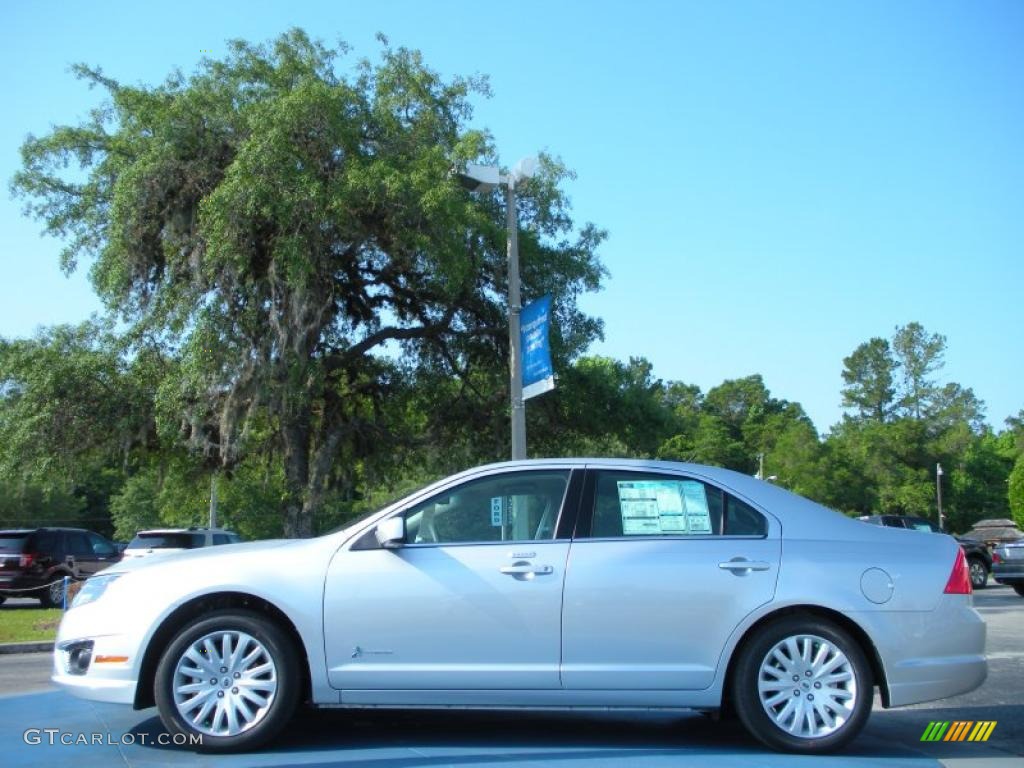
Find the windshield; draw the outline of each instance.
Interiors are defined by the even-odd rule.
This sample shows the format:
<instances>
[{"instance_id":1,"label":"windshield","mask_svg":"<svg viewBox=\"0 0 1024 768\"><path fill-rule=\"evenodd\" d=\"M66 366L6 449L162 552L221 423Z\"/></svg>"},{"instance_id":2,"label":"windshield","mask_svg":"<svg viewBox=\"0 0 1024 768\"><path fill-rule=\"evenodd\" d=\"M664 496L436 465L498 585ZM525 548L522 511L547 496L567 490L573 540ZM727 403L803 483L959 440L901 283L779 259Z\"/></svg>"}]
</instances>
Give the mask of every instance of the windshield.
<instances>
[{"instance_id":1,"label":"windshield","mask_svg":"<svg viewBox=\"0 0 1024 768\"><path fill-rule=\"evenodd\" d=\"M165 548L184 549L197 548L203 546L204 538L202 534L183 532L170 532L166 533L139 533L128 546L128 549L161 549Z\"/></svg>"}]
</instances>

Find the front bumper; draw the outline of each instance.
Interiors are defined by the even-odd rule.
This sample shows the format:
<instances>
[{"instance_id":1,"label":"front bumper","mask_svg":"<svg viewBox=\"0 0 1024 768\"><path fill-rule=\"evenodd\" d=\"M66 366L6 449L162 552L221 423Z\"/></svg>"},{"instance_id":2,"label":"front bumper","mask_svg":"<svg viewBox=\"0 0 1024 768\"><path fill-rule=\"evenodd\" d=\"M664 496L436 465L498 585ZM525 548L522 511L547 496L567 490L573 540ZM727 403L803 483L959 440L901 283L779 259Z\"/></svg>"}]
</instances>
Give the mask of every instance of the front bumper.
<instances>
[{"instance_id":1,"label":"front bumper","mask_svg":"<svg viewBox=\"0 0 1024 768\"><path fill-rule=\"evenodd\" d=\"M58 632L53 655L53 669L51 679L55 684L77 697L95 701L128 704L134 703L142 653L142 638L128 634L93 635L97 626L105 626L97 620L100 606L95 603L78 608L74 608L65 613ZM84 672L73 655L75 650L90 644L90 656Z\"/></svg>"}]
</instances>

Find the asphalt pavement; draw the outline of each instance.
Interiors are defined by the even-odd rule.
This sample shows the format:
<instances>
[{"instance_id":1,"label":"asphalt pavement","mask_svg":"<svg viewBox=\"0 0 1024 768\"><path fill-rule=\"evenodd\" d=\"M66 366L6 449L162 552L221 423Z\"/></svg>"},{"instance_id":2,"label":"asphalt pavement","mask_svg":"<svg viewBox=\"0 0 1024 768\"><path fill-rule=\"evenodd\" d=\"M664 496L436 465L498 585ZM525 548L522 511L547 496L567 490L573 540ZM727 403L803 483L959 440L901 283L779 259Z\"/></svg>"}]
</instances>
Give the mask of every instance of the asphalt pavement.
<instances>
[{"instance_id":1,"label":"asphalt pavement","mask_svg":"<svg viewBox=\"0 0 1024 768\"><path fill-rule=\"evenodd\" d=\"M976 593L976 604L988 623L989 680L977 691L947 700L892 710L876 709L863 733L845 753L819 759L768 752L733 721L715 722L701 715L516 714L406 711L302 711L282 739L260 753L211 757L160 742L168 738L153 708L136 712L127 707L81 701L53 689L49 682L50 654L24 654L0 657L0 762L11 768L41 765L72 757L77 768L119 765L146 768L189 765L235 768L241 766L384 768L426 768L483 766L627 766L638 768L705 766L823 766L845 768L868 766L946 766L950 768L1024 768L1024 643L1024 600L1006 587L994 586ZM988 743L919 741L930 721L997 721ZM0 622L4 612L17 606L0 606Z\"/></svg>"}]
</instances>

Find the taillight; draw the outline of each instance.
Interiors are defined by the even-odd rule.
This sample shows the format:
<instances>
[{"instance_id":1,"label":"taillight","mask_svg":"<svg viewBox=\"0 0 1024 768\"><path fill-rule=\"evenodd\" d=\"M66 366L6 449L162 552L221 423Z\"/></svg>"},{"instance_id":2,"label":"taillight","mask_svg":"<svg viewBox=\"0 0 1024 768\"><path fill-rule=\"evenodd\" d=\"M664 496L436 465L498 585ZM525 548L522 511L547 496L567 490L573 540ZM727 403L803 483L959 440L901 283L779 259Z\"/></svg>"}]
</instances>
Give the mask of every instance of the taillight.
<instances>
[{"instance_id":1,"label":"taillight","mask_svg":"<svg viewBox=\"0 0 1024 768\"><path fill-rule=\"evenodd\" d=\"M1002 559L998 552L993 552L992 556L992 560L993 564L999 563L1003 560Z\"/></svg>"},{"instance_id":2,"label":"taillight","mask_svg":"<svg viewBox=\"0 0 1024 768\"><path fill-rule=\"evenodd\" d=\"M963 550L958 547L956 559L951 573L944 591L945 594L971 594L972 592L969 570Z\"/></svg>"},{"instance_id":3,"label":"taillight","mask_svg":"<svg viewBox=\"0 0 1024 768\"><path fill-rule=\"evenodd\" d=\"M19 567L23 569L31 567L37 556L34 554L21 554L19 561Z\"/></svg>"}]
</instances>

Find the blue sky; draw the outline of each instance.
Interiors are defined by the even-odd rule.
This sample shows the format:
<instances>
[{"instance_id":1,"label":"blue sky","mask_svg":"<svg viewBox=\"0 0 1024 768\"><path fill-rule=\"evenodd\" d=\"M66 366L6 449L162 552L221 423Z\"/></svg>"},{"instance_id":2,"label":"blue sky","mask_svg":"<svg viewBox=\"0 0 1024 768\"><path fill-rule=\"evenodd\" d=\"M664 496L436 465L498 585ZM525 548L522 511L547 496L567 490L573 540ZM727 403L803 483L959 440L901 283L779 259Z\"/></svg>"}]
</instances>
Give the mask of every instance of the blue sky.
<instances>
[{"instance_id":1,"label":"blue sky","mask_svg":"<svg viewBox=\"0 0 1024 768\"><path fill-rule=\"evenodd\" d=\"M914 320L949 338L943 379L971 387L988 405L988 420L997 427L1024 407L1024 8L1018 0L966 2L514 2L249 2L5 2L0 3L0 90L7 105L0 127L0 175L6 183L19 166L18 149L26 135L80 120L101 97L68 74L68 64L85 61L126 82L156 83L175 67L189 73L206 49L219 56L230 38L264 41L295 25L328 42L343 38L354 47L353 57L376 57L378 30L395 44L421 49L429 66L447 75L485 73L491 78L494 98L478 101L473 126L490 129L506 165L542 149L561 156L579 177L567 187L578 221L594 221L611 234L601 253L610 274L603 292L583 299L584 308L606 320L606 340L591 351L621 359L644 355L660 378L696 383L706 390L724 380L760 372L775 396L801 402L821 432L840 419L841 360L862 342ZM99 307L82 270L66 279L57 267L58 242L39 236L40 225L22 217L20 200L0 197L0 336L25 336L41 325L82 320Z\"/></svg>"}]
</instances>

